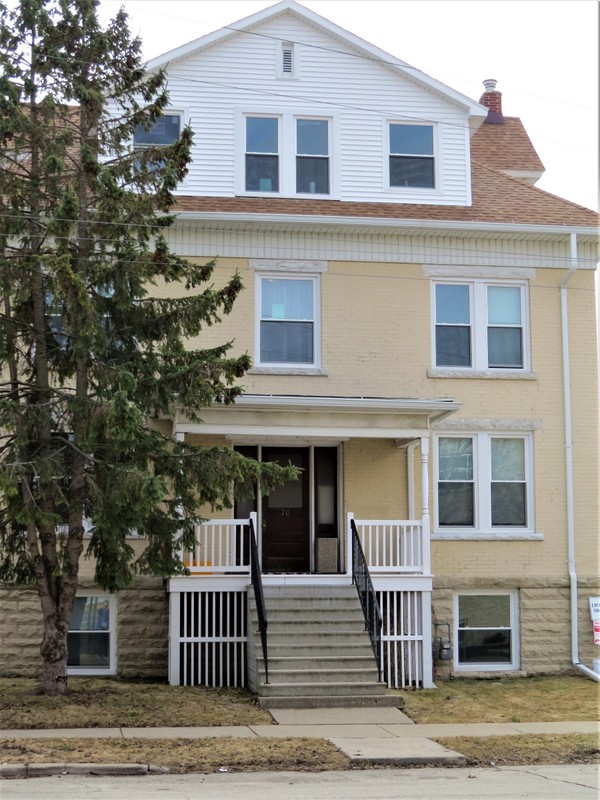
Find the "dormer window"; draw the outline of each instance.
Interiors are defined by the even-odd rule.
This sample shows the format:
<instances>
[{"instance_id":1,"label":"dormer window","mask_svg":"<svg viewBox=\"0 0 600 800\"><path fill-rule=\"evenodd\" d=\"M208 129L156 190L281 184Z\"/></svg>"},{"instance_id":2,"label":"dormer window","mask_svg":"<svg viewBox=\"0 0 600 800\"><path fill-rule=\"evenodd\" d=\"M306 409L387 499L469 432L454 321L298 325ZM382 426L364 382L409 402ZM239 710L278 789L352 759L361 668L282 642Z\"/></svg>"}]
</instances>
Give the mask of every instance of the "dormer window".
<instances>
[{"instance_id":1,"label":"dormer window","mask_svg":"<svg viewBox=\"0 0 600 800\"><path fill-rule=\"evenodd\" d=\"M167 146L172 144L179 138L181 131L181 114L170 113L162 115L147 131L143 126L138 125L135 130L133 139L134 149L141 149L152 146Z\"/></svg>"},{"instance_id":2,"label":"dormer window","mask_svg":"<svg viewBox=\"0 0 600 800\"><path fill-rule=\"evenodd\" d=\"M389 187L410 187L435 188L434 135L433 125L419 124L389 123Z\"/></svg>"},{"instance_id":3,"label":"dormer window","mask_svg":"<svg viewBox=\"0 0 600 800\"><path fill-rule=\"evenodd\" d=\"M329 123L327 119L296 119L296 140L297 146L296 169L296 193L323 194L329 194Z\"/></svg>"},{"instance_id":4,"label":"dormer window","mask_svg":"<svg viewBox=\"0 0 600 800\"><path fill-rule=\"evenodd\" d=\"M279 46L278 59L278 77L285 78L297 78L296 53L296 45L292 42L281 42Z\"/></svg>"},{"instance_id":5,"label":"dormer window","mask_svg":"<svg viewBox=\"0 0 600 800\"><path fill-rule=\"evenodd\" d=\"M246 191L259 192L279 192L279 119L275 117L260 116L254 117L248 116L246 120L246 176L245 187Z\"/></svg>"}]
</instances>

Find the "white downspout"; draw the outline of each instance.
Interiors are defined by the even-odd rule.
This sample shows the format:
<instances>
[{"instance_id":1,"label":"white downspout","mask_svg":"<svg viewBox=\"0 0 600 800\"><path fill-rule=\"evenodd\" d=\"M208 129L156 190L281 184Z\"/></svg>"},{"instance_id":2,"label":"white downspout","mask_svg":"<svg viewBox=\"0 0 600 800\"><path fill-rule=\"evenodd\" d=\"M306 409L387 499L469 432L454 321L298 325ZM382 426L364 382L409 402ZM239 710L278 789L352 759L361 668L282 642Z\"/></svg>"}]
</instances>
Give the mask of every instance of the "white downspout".
<instances>
[{"instance_id":1,"label":"white downspout","mask_svg":"<svg viewBox=\"0 0 600 800\"><path fill-rule=\"evenodd\" d=\"M571 635L571 658L573 666L594 680L600 682L600 675L581 663L579 657L578 634L578 582L575 563L574 489L573 474L573 456L570 377L569 332L567 284L577 268L577 234L570 233L571 266L560 284L562 352L563 376L564 420L567 522L568 564L570 587Z\"/></svg>"}]
</instances>

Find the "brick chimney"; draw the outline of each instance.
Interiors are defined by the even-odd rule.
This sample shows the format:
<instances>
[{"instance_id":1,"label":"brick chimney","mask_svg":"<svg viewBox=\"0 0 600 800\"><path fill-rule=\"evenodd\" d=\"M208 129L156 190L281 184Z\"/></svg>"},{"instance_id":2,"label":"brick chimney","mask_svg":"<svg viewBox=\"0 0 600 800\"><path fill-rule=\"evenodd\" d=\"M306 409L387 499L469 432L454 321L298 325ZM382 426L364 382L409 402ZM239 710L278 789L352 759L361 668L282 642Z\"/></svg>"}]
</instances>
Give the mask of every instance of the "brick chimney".
<instances>
[{"instance_id":1,"label":"brick chimney","mask_svg":"<svg viewBox=\"0 0 600 800\"><path fill-rule=\"evenodd\" d=\"M502 109L502 93L496 90L497 81L494 79L487 79L483 81L485 90L479 101L480 103L488 108L488 114L485 123L492 124L503 124L504 120Z\"/></svg>"}]
</instances>

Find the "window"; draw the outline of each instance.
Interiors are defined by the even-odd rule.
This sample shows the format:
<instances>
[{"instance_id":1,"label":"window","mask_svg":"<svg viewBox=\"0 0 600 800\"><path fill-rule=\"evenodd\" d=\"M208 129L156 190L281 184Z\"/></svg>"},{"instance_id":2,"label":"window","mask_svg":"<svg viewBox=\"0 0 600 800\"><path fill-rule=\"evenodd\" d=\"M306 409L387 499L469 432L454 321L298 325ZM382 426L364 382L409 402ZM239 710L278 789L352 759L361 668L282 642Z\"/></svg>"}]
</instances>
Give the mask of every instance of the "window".
<instances>
[{"instance_id":1,"label":"window","mask_svg":"<svg viewBox=\"0 0 600 800\"><path fill-rule=\"evenodd\" d=\"M296 172L296 189L297 193L324 194L329 194L329 144L328 121L321 119L296 119L297 143Z\"/></svg>"},{"instance_id":2,"label":"window","mask_svg":"<svg viewBox=\"0 0 600 800\"><path fill-rule=\"evenodd\" d=\"M433 125L389 123L389 187L412 187L435 188L434 137Z\"/></svg>"},{"instance_id":3,"label":"window","mask_svg":"<svg viewBox=\"0 0 600 800\"><path fill-rule=\"evenodd\" d=\"M476 281L439 283L435 285L435 366L440 367L452 367L462 369L524 370L527 366L526 328L524 324L526 312L526 287L522 285L503 285Z\"/></svg>"},{"instance_id":4,"label":"window","mask_svg":"<svg viewBox=\"0 0 600 800\"><path fill-rule=\"evenodd\" d=\"M76 597L70 623L67 642L68 648L68 674L114 674L116 666L115 649L116 615L116 603L113 595L88 595Z\"/></svg>"},{"instance_id":5,"label":"window","mask_svg":"<svg viewBox=\"0 0 600 800\"><path fill-rule=\"evenodd\" d=\"M455 632L455 665L457 669L482 670L509 670L518 668L517 639L517 593L482 593L460 593L455 598L454 616L456 621Z\"/></svg>"},{"instance_id":6,"label":"window","mask_svg":"<svg viewBox=\"0 0 600 800\"><path fill-rule=\"evenodd\" d=\"M500 434L480 433L471 435L440 436L437 441L437 527L441 530L452 528L493 532L501 530L530 529L532 523L531 474L530 440L528 436Z\"/></svg>"},{"instance_id":7,"label":"window","mask_svg":"<svg viewBox=\"0 0 600 800\"><path fill-rule=\"evenodd\" d=\"M277 365L318 366L317 326L316 311L318 305L318 295L319 281L317 276L288 276L282 277L269 275L258 277L259 314L258 327L258 361L260 365Z\"/></svg>"},{"instance_id":8,"label":"window","mask_svg":"<svg viewBox=\"0 0 600 800\"><path fill-rule=\"evenodd\" d=\"M242 133L238 150L238 167L236 179L236 191L257 194L278 194L282 196L313 195L331 197L333 176L331 163L332 141L332 119L301 114L260 114L241 114L240 119Z\"/></svg>"},{"instance_id":9,"label":"window","mask_svg":"<svg viewBox=\"0 0 600 800\"><path fill-rule=\"evenodd\" d=\"M279 192L279 121L277 117L246 117L246 181L245 185L246 191Z\"/></svg>"},{"instance_id":10,"label":"window","mask_svg":"<svg viewBox=\"0 0 600 800\"><path fill-rule=\"evenodd\" d=\"M179 138L181 131L181 114L171 113L162 115L154 124L151 128L147 130L142 126L138 125L134 133L134 149L141 149L151 146L166 146L172 144Z\"/></svg>"}]
</instances>

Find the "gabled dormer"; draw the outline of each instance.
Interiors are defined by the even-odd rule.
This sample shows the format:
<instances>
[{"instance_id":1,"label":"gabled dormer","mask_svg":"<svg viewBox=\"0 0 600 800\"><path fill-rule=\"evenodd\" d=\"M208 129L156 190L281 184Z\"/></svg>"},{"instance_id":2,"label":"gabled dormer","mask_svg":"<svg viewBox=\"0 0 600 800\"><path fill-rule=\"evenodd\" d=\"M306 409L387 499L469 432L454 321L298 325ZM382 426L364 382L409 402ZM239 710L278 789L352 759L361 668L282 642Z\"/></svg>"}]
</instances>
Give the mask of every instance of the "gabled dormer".
<instances>
[{"instance_id":1,"label":"gabled dormer","mask_svg":"<svg viewBox=\"0 0 600 800\"><path fill-rule=\"evenodd\" d=\"M174 50L148 63L150 69L166 68L173 114L190 123L195 133L191 172L177 193L198 196L316 199L357 202L467 206L471 204L470 137L485 119L488 109L291 0L285 1Z\"/></svg>"}]
</instances>

